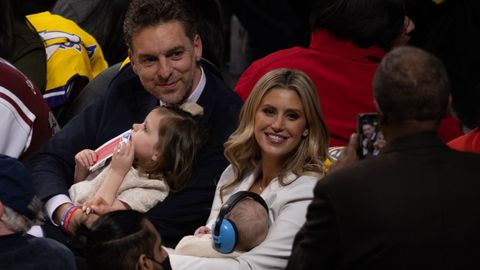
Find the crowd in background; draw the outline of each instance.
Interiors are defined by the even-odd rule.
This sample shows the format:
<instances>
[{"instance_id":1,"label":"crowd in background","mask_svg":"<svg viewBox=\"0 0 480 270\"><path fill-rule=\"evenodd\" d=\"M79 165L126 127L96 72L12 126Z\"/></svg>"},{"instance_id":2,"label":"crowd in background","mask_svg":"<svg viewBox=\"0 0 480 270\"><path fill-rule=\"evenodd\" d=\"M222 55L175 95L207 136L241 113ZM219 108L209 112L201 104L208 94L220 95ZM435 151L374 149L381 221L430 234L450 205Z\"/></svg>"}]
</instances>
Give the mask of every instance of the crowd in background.
<instances>
[{"instance_id":1,"label":"crowd in background","mask_svg":"<svg viewBox=\"0 0 480 270\"><path fill-rule=\"evenodd\" d=\"M212 0L67 0L19 1L7 0L0 2L0 164L0 269L435 269L479 269L480 209L478 199L480 172L480 51L480 3L464 0L326 0L234 1ZM361 113L374 113L374 125L358 120ZM104 165L93 167L104 154L99 151L101 146L110 155ZM248 227L252 218L261 225ZM42 256L27 256L41 251ZM266 229L257 233L252 227Z\"/></svg>"}]
</instances>

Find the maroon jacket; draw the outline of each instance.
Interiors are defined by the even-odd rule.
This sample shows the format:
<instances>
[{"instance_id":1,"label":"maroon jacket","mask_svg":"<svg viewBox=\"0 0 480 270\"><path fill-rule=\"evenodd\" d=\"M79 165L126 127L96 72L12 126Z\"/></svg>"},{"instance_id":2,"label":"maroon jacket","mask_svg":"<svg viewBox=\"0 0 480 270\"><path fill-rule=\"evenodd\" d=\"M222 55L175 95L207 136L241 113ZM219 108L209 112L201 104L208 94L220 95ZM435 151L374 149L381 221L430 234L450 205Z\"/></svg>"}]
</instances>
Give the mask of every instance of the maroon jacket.
<instances>
[{"instance_id":1,"label":"maroon jacket","mask_svg":"<svg viewBox=\"0 0 480 270\"><path fill-rule=\"evenodd\" d=\"M49 109L41 93L26 76L0 57L0 103L11 112L0 116L3 122L19 123L23 128L30 129L32 133L30 143L28 139L22 144L22 148L26 147L22 154L22 149L19 149L20 157L15 157L24 160L39 149L53 135L55 122L49 121ZM12 128L13 133L15 129L12 127L0 127L3 128ZM6 121L7 117L12 119Z\"/></svg>"}]
</instances>

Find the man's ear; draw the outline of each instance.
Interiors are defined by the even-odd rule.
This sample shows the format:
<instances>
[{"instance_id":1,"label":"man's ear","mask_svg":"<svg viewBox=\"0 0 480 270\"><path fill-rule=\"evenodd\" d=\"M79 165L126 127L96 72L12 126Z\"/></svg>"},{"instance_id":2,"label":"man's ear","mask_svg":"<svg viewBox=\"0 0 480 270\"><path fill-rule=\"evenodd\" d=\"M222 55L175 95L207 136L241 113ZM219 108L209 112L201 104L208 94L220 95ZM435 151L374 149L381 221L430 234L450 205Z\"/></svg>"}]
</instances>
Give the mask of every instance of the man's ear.
<instances>
[{"instance_id":1,"label":"man's ear","mask_svg":"<svg viewBox=\"0 0 480 270\"><path fill-rule=\"evenodd\" d=\"M137 269L144 270L150 270L154 269L154 267L153 263L145 254L141 254L139 258L138 257L137 265Z\"/></svg>"},{"instance_id":2,"label":"man's ear","mask_svg":"<svg viewBox=\"0 0 480 270\"><path fill-rule=\"evenodd\" d=\"M196 61L198 62L200 61L202 57L203 47L201 39L199 35L197 33L194 38L194 44L193 42L194 48L194 56Z\"/></svg>"}]
</instances>

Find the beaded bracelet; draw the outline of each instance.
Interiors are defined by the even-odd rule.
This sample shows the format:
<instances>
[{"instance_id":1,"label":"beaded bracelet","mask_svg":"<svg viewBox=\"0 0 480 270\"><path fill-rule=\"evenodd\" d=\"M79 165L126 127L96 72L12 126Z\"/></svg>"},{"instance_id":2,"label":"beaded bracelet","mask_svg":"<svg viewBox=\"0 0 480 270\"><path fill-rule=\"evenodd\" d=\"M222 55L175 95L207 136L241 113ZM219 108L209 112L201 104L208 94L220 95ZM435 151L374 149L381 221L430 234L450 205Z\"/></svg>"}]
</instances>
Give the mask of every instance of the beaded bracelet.
<instances>
[{"instance_id":1,"label":"beaded bracelet","mask_svg":"<svg viewBox=\"0 0 480 270\"><path fill-rule=\"evenodd\" d=\"M78 210L78 207L73 207L75 208L72 208L66 218L66 220L64 224L64 228L65 232L70 233L69 228L70 222L72 218L75 211Z\"/></svg>"},{"instance_id":2,"label":"beaded bracelet","mask_svg":"<svg viewBox=\"0 0 480 270\"><path fill-rule=\"evenodd\" d=\"M60 224L62 228L63 228L65 220L67 216L71 209L75 207L72 203L64 212L60 221Z\"/></svg>"},{"instance_id":3,"label":"beaded bracelet","mask_svg":"<svg viewBox=\"0 0 480 270\"><path fill-rule=\"evenodd\" d=\"M61 227L65 232L69 233L68 228L70 221L73 215L73 214L78 207L71 205L71 206L67 208L67 209L64 213L61 222Z\"/></svg>"}]
</instances>

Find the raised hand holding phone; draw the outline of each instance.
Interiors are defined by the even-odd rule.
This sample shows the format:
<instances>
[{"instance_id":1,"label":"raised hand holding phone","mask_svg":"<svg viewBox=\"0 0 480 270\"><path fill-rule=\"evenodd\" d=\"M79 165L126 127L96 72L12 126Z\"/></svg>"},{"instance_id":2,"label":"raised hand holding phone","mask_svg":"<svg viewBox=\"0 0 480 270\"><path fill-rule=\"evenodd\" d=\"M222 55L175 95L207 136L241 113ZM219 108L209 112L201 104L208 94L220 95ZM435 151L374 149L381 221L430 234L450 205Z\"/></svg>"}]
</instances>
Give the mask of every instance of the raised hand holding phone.
<instances>
[{"instance_id":1,"label":"raised hand holding phone","mask_svg":"<svg viewBox=\"0 0 480 270\"><path fill-rule=\"evenodd\" d=\"M374 156L378 155L386 143L382 133L381 134L378 115L375 113L362 113L357 116L357 125L358 143L358 147L357 152L360 159L363 159L367 157Z\"/></svg>"}]
</instances>

